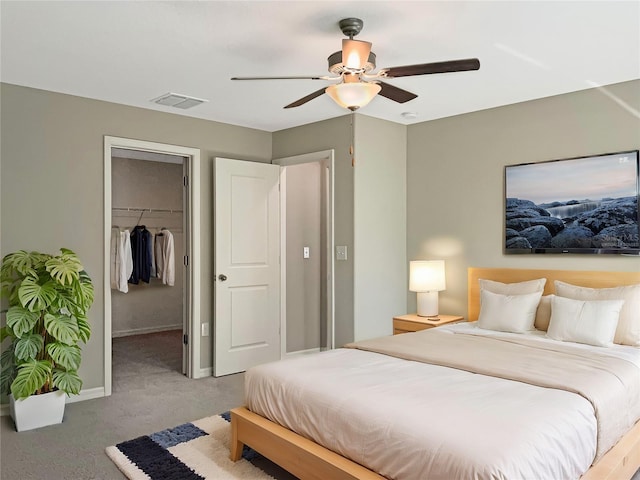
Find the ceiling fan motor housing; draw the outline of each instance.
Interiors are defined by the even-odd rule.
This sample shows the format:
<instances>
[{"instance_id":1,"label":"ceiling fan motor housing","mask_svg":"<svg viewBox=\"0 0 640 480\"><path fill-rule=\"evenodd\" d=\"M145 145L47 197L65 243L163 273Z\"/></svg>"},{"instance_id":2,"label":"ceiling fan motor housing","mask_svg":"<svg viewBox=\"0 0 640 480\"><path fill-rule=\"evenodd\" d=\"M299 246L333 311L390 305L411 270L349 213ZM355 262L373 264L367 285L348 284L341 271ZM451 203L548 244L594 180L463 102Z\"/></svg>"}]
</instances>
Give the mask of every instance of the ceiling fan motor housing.
<instances>
[{"instance_id":1,"label":"ceiling fan motor housing","mask_svg":"<svg viewBox=\"0 0 640 480\"><path fill-rule=\"evenodd\" d=\"M346 18L339 21L339 26L343 34L351 38L359 34L363 27L363 20L356 18Z\"/></svg>"},{"instance_id":2,"label":"ceiling fan motor housing","mask_svg":"<svg viewBox=\"0 0 640 480\"><path fill-rule=\"evenodd\" d=\"M348 71L342 61L342 51L339 51L332 54L328 57L328 71L336 75L340 75L343 73L353 73L355 72ZM372 71L376 66L376 54L370 51L367 62L362 66L362 72L356 72L359 73L366 73Z\"/></svg>"}]
</instances>

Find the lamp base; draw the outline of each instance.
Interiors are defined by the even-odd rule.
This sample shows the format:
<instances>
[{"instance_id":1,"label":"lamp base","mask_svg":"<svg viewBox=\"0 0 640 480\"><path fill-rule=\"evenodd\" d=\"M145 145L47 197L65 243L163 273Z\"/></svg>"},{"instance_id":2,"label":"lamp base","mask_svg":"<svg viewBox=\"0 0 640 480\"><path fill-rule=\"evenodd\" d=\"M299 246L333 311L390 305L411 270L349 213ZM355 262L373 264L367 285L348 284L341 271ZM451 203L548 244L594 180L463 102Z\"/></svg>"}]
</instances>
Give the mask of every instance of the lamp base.
<instances>
[{"instance_id":1,"label":"lamp base","mask_svg":"<svg viewBox=\"0 0 640 480\"><path fill-rule=\"evenodd\" d=\"M417 315L423 317L432 317L438 315L438 291L434 291L430 292L417 292Z\"/></svg>"}]
</instances>

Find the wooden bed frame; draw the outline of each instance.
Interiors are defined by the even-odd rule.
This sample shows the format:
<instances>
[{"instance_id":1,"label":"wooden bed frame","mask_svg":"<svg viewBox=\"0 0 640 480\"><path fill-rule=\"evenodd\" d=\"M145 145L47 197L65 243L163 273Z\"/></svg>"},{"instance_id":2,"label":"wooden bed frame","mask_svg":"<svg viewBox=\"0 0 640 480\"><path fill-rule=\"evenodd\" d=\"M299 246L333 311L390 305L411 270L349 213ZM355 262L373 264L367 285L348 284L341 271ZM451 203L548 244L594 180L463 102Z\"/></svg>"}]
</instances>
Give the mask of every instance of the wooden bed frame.
<instances>
[{"instance_id":1,"label":"wooden bed frame","mask_svg":"<svg viewBox=\"0 0 640 480\"><path fill-rule=\"evenodd\" d=\"M247 445L299 478L305 480L353 480L357 479L370 480L384 480L382 476L283 427L250 411L244 407L231 410L231 460L236 461L241 458L243 445ZM554 280L561 280L571 284L597 288L602 288L640 283L640 272L571 271L493 268L468 268L468 319L477 320L479 310L479 286L477 280L481 278L507 283L517 282L540 278L547 278L544 295L554 292ZM580 480L629 480L640 467L640 420L620 441L582 476Z\"/></svg>"}]
</instances>

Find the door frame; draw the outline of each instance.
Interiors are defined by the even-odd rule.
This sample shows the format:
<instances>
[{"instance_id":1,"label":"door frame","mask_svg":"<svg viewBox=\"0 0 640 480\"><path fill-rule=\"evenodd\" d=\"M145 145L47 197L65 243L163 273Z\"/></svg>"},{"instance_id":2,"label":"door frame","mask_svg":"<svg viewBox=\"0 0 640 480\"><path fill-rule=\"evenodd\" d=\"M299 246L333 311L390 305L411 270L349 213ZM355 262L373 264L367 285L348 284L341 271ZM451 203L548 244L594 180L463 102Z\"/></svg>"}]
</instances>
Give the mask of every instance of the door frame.
<instances>
[{"instance_id":1,"label":"door frame","mask_svg":"<svg viewBox=\"0 0 640 480\"><path fill-rule=\"evenodd\" d=\"M334 271L335 267L334 248L334 173L335 169L334 160L334 149L274 159L272 163L281 166L281 216L281 240L280 244L281 268L281 321L280 325L281 341L281 359L288 355L286 343L286 323L287 319L286 310L286 239L286 167L300 164L327 161L329 173L327 206L328 218L326 223L327 253L327 276L326 280L327 294L327 327L329 331L327 349L335 349L335 281ZM303 353L308 351L293 352L290 354Z\"/></svg>"},{"instance_id":2,"label":"door frame","mask_svg":"<svg viewBox=\"0 0 640 480\"><path fill-rule=\"evenodd\" d=\"M104 306L104 396L112 395L112 323L110 273L110 245L112 205L112 161L112 148L119 148L186 157L188 176L186 227L185 233L187 237L185 244L189 257L187 274L185 278L188 286L185 297L187 333L188 337L186 375L189 379L203 376L200 367L200 346L201 341L199 328L201 287L200 276L201 251L200 246L200 149L111 136L104 135Z\"/></svg>"}]
</instances>

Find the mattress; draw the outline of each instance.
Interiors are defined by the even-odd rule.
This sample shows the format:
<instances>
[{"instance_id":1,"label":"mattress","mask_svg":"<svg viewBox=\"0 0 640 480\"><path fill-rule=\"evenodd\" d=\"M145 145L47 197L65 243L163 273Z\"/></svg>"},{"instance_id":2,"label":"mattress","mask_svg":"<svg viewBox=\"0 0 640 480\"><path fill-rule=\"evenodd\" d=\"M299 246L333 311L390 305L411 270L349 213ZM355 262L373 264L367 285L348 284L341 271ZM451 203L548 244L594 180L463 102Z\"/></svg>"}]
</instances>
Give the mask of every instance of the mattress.
<instances>
[{"instance_id":1,"label":"mattress","mask_svg":"<svg viewBox=\"0 0 640 480\"><path fill-rule=\"evenodd\" d=\"M249 409L374 471L392 479L537 479L579 478L640 416L640 350L630 347L606 349L558 342L534 335L521 335L482 331L470 323L356 343L345 348L298 357L255 367L247 371L245 378L246 405ZM498 373L489 373L487 363L499 364ZM582 380L593 375L598 377L593 386ZM465 345L482 344L477 348L455 346L460 340ZM567 382L567 389L548 385ZM563 375L566 370L569 377L581 377L577 383ZM573 357L581 359L573 366L569 365ZM544 380L550 370L552 380Z\"/></svg>"}]
</instances>

